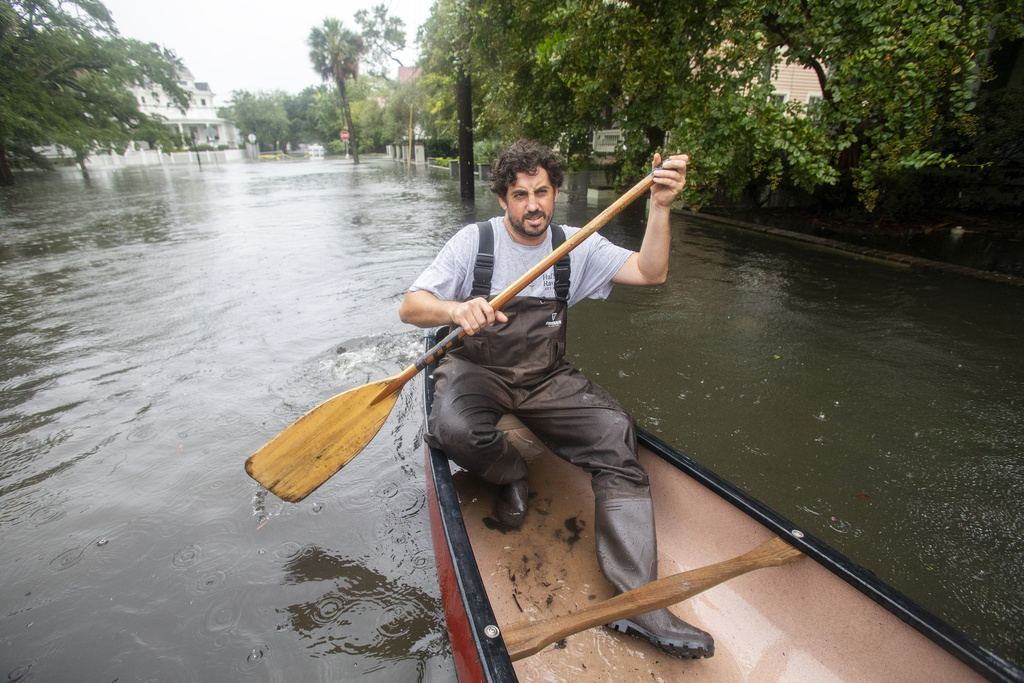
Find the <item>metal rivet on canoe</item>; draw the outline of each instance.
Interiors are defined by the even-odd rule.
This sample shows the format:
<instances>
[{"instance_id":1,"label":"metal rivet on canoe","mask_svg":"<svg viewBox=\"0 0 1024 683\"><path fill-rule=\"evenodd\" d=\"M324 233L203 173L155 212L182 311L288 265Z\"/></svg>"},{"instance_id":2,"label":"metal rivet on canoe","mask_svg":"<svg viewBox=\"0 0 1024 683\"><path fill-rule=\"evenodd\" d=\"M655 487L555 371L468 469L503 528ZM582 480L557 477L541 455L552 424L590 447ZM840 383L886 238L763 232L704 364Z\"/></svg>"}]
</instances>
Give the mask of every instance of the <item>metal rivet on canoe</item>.
<instances>
[{"instance_id":1,"label":"metal rivet on canoe","mask_svg":"<svg viewBox=\"0 0 1024 683\"><path fill-rule=\"evenodd\" d=\"M795 529L791 532L794 537L799 538L804 538L805 534L802 531Z\"/></svg>"},{"instance_id":2,"label":"metal rivet on canoe","mask_svg":"<svg viewBox=\"0 0 1024 683\"><path fill-rule=\"evenodd\" d=\"M497 638L500 634L499 628L495 625L489 625L485 627L484 632L487 637L492 639Z\"/></svg>"}]
</instances>

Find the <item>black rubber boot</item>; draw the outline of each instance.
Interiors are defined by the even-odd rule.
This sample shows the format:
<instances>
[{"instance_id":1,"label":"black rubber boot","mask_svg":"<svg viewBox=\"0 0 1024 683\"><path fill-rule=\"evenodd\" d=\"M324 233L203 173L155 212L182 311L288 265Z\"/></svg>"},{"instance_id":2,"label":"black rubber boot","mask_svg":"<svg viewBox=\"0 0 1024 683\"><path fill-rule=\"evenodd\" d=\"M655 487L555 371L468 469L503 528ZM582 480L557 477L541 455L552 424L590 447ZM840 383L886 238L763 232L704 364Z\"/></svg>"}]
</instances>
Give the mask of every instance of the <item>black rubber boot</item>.
<instances>
[{"instance_id":1,"label":"black rubber boot","mask_svg":"<svg viewBox=\"0 0 1024 683\"><path fill-rule=\"evenodd\" d=\"M515 529L521 527L525 520L527 511L528 503L529 486L528 479L522 479L503 486L495 502L495 514L499 522L507 527Z\"/></svg>"},{"instance_id":2,"label":"black rubber boot","mask_svg":"<svg viewBox=\"0 0 1024 683\"><path fill-rule=\"evenodd\" d=\"M613 498L597 501L595 515L595 532L598 560L602 571L618 592L622 593L657 579L657 550L652 502L650 498ZM714 641L711 635L683 621L666 609L661 609L629 619L609 623L608 627L620 632L645 639L667 654L682 658L711 657L714 653Z\"/></svg>"},{"instance_id":3,"label":"black rubber boot","mask_svg":"<svg viewBox=\"0 0 1024 683\"><path fill-rule=\"evenodd\" d=\"M484 480L502 486L495 502L495 515L500 523L507 527L515 529L521 527L527 515L529 490L528 469L526 463L515 447L506 442L504 453L480 476Z\"/></svg>"}]
</instances>

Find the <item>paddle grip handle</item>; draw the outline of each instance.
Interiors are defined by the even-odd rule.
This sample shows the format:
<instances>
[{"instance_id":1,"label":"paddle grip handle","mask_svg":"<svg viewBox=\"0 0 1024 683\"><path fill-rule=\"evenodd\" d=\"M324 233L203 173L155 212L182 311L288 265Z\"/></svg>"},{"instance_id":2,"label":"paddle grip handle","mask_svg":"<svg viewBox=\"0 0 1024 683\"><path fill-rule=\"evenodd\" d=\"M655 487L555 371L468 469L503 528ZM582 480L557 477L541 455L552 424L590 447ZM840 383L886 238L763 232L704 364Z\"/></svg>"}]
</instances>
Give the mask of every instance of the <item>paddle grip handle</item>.
<instances>
[{"instance_id":1,"label":"paddle grip handle","mask_svg":"<svg viewBox=\"0 0 1024 683\"><path fill-rule=\"evenodd\" d=\"M457 341L467 334L462 327L456 327L455 329L429 350L414 365L417 371L422 371L454 346Z\"/></svg>"}]
</instances>

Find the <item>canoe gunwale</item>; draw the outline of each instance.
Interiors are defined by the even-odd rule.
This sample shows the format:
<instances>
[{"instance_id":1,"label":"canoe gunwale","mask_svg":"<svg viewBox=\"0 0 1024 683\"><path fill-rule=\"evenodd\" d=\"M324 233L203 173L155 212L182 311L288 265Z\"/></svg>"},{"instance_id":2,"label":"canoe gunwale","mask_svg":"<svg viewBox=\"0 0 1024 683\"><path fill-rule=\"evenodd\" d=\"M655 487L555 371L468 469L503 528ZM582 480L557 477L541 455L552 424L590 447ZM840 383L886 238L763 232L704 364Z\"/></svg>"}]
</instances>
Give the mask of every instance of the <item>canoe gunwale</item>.
<instances>
[{"instance_id":1,"label":"canoe gunwale","mask_svg":"<svg viewBox=\"0 0 1024 683\"><path fill-rule=\"evenodd\" d=\"M988 650L873 574L731 483L644 429L637 428L638 443L795 547L819 564L989 680L1010 683L1024 683L1024 672ZM472 646L479 671L459 671L459 680L518 681L502 637L488 638L485 627L497 623L475 559L446 454L424 443L429 491L432 532L439 568L448 563L454 572L454 587L441 586L447 619L449 610L462 610L455 618L468 620L469 639L454 633L451 618L448 625L455 660L467 659L468 649ZM434 392L433 371L436 361L424 372L424 427L427 423ZM435 342L433 335L427 337L427 349ZM458 609L448 604L458 602ZM445 332L441 327L438 338Z\"/></svg>"},{"instance_id":2,"label":"canoe gunwale","mask_svg":"<svg viewBox=\"0 0 1024 683\"><path fill-rule=\"evenodd\" d=\"M465 525L446 454L424 443L432 533L438 565L444 608L459 681L492 681L496 683L514 682L518 679L501 635L493 638L487 636L485 628L497 624L472 548L468 532ZM428 416L434 388L431 366L424 375L424 426ZM452 576L440 576L450 571ZM427 346L433 345L428 337Z\"/></svg>"}]
</instances>

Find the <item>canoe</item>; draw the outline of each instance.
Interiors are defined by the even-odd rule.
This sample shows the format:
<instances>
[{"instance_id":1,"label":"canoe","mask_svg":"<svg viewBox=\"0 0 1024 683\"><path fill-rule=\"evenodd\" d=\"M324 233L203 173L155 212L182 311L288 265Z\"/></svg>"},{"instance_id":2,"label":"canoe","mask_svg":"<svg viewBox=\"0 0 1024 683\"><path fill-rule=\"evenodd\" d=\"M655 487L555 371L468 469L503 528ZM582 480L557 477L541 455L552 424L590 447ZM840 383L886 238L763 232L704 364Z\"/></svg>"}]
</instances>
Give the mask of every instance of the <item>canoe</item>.
<instances>
[{"instance_id":1,"label":"canoe","mask_svg":"<svg viewBox=\"0 0 1024 683\"><path fill-rule=\"evenodd\" d=\"M737 557L775 536L806 555L784 566L759 569L722 583L670 609L682 618L714 635L715 656L697 660L672 659L644 641L599 626L570 636L513 663L501 633L522 622L535 622L584 610L614 596L597 565L592 531L594 502L588 475L545 449L521 423L510 417L499 423L530 463L531 507L522 529L504 530L492 517L496 488L451 464L444 453L425 445L428 506L443 605L458 681L607 681L611 680L760 681L1024 681L1024 674L806 531L646 431L639 430L640 460L649 472L656 512L660 578ZM424 420L428 416L433 395L432 366L424 375Z\"/></svg>"}]
</instances>

